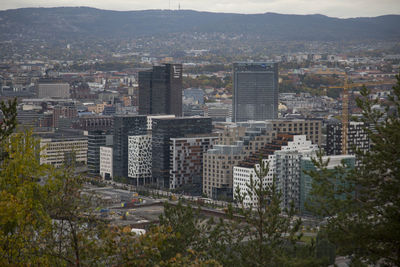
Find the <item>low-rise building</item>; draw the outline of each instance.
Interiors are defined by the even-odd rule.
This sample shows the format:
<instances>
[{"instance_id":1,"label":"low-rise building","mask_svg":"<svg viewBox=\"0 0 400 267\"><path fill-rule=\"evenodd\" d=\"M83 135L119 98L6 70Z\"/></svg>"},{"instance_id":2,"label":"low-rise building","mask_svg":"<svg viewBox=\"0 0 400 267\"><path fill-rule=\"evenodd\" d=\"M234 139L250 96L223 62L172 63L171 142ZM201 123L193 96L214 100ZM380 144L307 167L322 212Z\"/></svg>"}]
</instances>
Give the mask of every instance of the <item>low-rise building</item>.
<instances>
[{"instance_id":1,"label":"low-rise building","mask_svg":"<svg viewBox=\"0 0 400 267\"><path fill-rule=\"evenodd\" d=\"M38 86L38 98L46 98L44 97L51 98L69 98L70 96L70 87L68 83L39 83Z\"/></svg>"},{"instance_id":2,"label":"low-rise building","mask_svg":"<svg viewBox=\"0 0 400 267\"><path fill-rule=\"evenodd\" d=\"M87 156L88 144L87 137L83 136L66 136L54 134L45 135L40 137L40 164L49 164L54 165L58 167L64 164L87 164Z\"/></svg>"}]
</instances>

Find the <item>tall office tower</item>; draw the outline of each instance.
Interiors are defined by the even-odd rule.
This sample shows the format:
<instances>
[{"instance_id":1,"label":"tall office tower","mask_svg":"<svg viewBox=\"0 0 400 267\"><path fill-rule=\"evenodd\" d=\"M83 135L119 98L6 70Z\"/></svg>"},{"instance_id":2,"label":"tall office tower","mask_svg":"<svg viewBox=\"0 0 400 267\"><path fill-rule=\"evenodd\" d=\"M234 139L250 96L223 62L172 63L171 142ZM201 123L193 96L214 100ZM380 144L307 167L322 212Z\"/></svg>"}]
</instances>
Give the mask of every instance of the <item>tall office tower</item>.
<instances>
[{"instance_id":1,"label":"tall office tower","mask_svg":"<svg viewBox=\"0 0 400 267\"><path fill-rule=\"evenodd\" d=\"M206 134L210 134L212 131L212 122L211 118L189 117L181 117L179 118L167 118L153 119L152 124L152 137L153 141L152 148L152 172L154 181L161 187L169 188L170 184L170 146L171 138L176 138Z\"/></svg>"},{"instance_id":2,"label":"tall office tower","mask_svg":"<svg viewBox=\"0 0 400 267\"><path fill-rule=\"evenodd\" d=\"M147 115L148 114L173 114L176 116L182 116L182 64L166 64L162 66L153 66L153 69L145 71L139 72L139 114Z\"/></svg>"},{"instance_id":3,"label":"tall office tower","mask_svg":"<svg viewBox=\"0 0 400 267\"><path fill-rule=\"evenodd\" d=\"M88 141L87 162L88 170L90 174L94 175L98 175L100 172L100 147L103 146L107 146L112 145L113 137L110 133L105 132L107 131L102 131L98 130L100 131L90 131L88 134Z\"/></svg>"},{"instance_id":4,"label":"tall office tower","mask_svg":"<svg viewBox=\"0 0 400 267\"><path fill-rule=\"evenodd\" d=\"M128 177L128 136L145 135L147 132L147 120L146 116L119 115L115 115L114 118L113 145L113 177Z\"/></svg>"},{"instance_id":5,"label":"tall office tower","mask_svg":"<svg viewBox=\"0 0 400 267\"><path fill-rule=\"evenodd\" d=\"M364 128L365 127L363 122L349 122L348 126L347 149L346 154L355 154L357 148L363 151L368 151L370 147L370 141L366 131ZM326 155L339 155L343 154L342 147L342 123L331 123L327 127Z\"/></svg>"},{"instance_id":6,"label":"tall office tower","mask_svg":"<svg viewBox=\"0 0 400 267\"><path fill-rule=\"evenodd\" d=\"M234 63L233 68L233 83L234 87L233 100L233 121L237 122L241 121L275 119L278 117L278 63L271 63L263 62L261 63Z\"/></svg>"}]
</instances>

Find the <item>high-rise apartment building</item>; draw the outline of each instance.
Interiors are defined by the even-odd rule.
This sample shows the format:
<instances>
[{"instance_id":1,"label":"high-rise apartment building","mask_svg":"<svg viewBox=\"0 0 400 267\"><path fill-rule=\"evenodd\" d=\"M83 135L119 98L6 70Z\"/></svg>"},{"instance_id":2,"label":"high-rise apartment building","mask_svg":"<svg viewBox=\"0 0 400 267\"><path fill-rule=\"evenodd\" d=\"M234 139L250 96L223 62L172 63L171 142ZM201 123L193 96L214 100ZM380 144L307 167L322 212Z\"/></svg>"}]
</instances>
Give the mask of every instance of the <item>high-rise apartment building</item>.
<instances>
[{"instance_id":1,"label":"high-rise apartment building","mask_svg":"<svg viewBox=\"0 0 400 267\"><path fill-rule=\"evenodd\" d=\"M217 138L216 136L199 136L196 137L171 138L170 149L171 153L170 164L171 167L170 172L170 182L169 189L176 189L187 184L191 186L201 193L202 189L203 163L203 154L212 147Z\"/></svg>"},{"instance_id":2,"label":"high-rise apartment building","mask_svg":"<svg viewBox=\"0 0 400 267\"><path fill-rule=\"evenodd\" d=\"M214 145L213 149L209 149L203 156L203 193L209 197L215 199L232 199L233 185L233 167L235 166L247 156L261 148L266 144L272 141L276 136L276 132L272 128L272 124L268 122L265 121L261 122L243 122L232 125L227 125L219 137L218 144Z\"/></svg>"},{"instance_id":3,"label":"high-rise apartment building","mask_svg":"<svg viewBox=\"0 0 400 267\"><path fill-rule=\"evenodd\" d=\"M370 141L363 122L352 122L354 121L348 123L348 127L347 148L346 154L355 154L356 150L359 149L363 151L368 151L370 147ZM342 155L342 123L332 123L327 125L326 155Z\"/></svg>"},{"instance_id":4,"label":"high-rise apartment building","mask_svg":"<svg viewBox=\"0 0 400 267\"><path fill-rule=\"evenodd\" d=\"M162 66L153 66L152 70L143 71L139 72L139 114L147 115L148 114L173 114L176 116L182 116L182 64L166 64Z\"/></svg>"},{"instance_id":5,"label":"high-rise apartment building","mask_svg":"<svg viewBox=\"0 0 400 267\"><path fill-rule=\"evenodd\" d=\"M113 137L112 135L104 131L90 131L87 136L88 140L87 163L88 168L88 172L93 175L98 175L100 172L100 147L103 146L108 146L112 145Z\"/></svg>"},{"instance_id":6,"label":"high-rise apartment building","mask_svg":"<svg viewBox=\"0 0 400 267\"><path fill-rule=\"evenodd\" d=\"M247 192L251 177L253 177L253 181L257 183L259 179L256 175L254 168L259 168L259 161L261 157L264 162L268 164L268 172L265 177L261 177L263 187L271 186L274 181L278 191L281 193L281 201L282 208L290 208L293 202L295 208L298 209L300 205L300 177L301 173L300 160L303 156L312 156L318 149L316 145L312 145L310 141L306 140L306 136L302 135L282 134L278 134L277 138L256 152L247 157L236 166L234 167L233 180L234 189L239 186L239 194L243 195ZM246 207L258 205L256 197L245 196L244 203ZM236 196L236 191L234 190Z\"/></svg>"},{"instance_id":7,"label":"high-rise apartment building","mask_svg":"<svg viewBox=\"0 0 400 267\"><path fill-rule=\"evenodd\" d=\"M104 146L100 147L100 174L104 180L111 180L113 177L113 148L111 147Z\"/></svg>"},{"instance_id":8,"label":"high-rise apartment building","mask_svg":"<svg viewBox=\"0 0 400 267\"><path fill-rule=\"evenodd\" d=\"M257 63L234 63L233 68L233 85L234 89L233 96L233 121L237 122L241 121L275 119L278 117L278 64L269 62L259 62Z\"/></svg>"},{"instance_id":9,"label":"high-rise apartment building","mask_svg":"<svg viewBox=\"0 0 400 267\"><path fill-rule=\"evenodd\" d=\"M211 134L212 130L212 122L211 118L197 117L181 117L177 118L167 118L153 119L152 122L152 167L153 179L159 186L168 188L170 185L170 163L171 159L170 146L171 138L175 138L191 136L194 137L198 135Z\"/></svg>"},{"instance_id":10,"label":"high-rise apartment building","mask_svg":"<svg viewBox=\"0 0 400 267\"><path fill-rule=\"evenodd\" d=\"M113 145L113 165L114 177L128 177L128 136L145 135L147 132L147 120L146 116L142 116L138 115L137 116L129 115L115 115L114 118Z\"/></svg>"}]
</instances>

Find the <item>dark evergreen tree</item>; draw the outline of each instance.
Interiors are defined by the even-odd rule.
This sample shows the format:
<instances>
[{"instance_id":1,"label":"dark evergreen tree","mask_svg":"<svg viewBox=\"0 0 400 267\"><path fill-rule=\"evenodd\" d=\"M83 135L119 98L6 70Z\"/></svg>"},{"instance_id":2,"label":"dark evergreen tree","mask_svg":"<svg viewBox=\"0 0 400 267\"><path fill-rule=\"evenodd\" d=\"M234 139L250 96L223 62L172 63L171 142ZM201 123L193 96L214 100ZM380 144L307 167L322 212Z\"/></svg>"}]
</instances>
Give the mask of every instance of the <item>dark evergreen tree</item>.
<instances>
[{"instance_id":1,"label":"dark evergreen tree","mask_svg":"<svg viewBox=\"0 0 400 267\"><path fill-rule=\"evenodd\" d=\"M374 264L378 263L391 266L400 266L400 117L400 76L397 76L397 83L393 88L393 93L386 102L368 99L370 93L365 87L361 92L361 97L356 100L358 105L363 111L363 121L370 126L366 129L372 144L370 151L366 152L357 151L357 158L361 164L347 175L343 175L344 165L332 172L326 172L326 163L319 159L313 160L319 171L309 172L314 180L312 193L314 200L319 200L316 211L327 220L323 228L329 240L337 246L337 252L342 255L348 255L352 257L354 263L363 264ZM339 186L332 186L331 182L334 177L340 177L345 181ZM384 113L374 107L378 104L386 107Z\"/></svg>"}]
</instances>

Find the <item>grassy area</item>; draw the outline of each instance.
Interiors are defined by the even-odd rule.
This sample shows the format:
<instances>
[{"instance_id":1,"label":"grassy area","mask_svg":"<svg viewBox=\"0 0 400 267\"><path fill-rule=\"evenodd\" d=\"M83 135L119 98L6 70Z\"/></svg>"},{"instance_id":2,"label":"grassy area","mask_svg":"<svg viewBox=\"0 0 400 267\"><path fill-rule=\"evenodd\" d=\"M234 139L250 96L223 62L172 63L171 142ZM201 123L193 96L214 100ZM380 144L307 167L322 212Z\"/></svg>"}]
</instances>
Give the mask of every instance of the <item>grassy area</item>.
<instances>
[{"instance_id":1,"label":"grassy area","mask_svg":"<svg viewBox=\"0 0 400 267\"><path fill-rule=\"evenodd\" d=\"M314 239L314 242L316 237L314 236L305 236L303 235L300 240L300 241L304 242L308 244L311 244L311 240Z\"/></svg>"}]
</instances>

